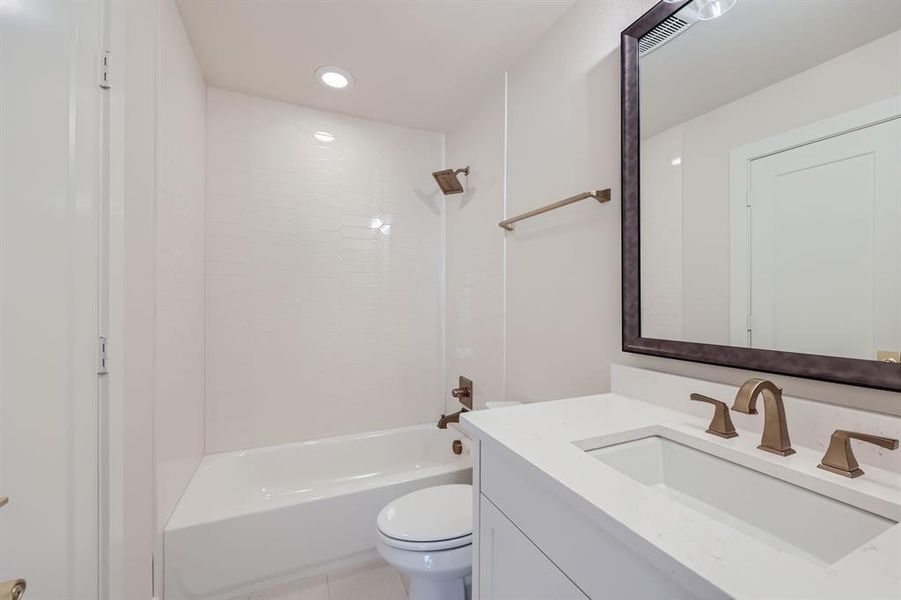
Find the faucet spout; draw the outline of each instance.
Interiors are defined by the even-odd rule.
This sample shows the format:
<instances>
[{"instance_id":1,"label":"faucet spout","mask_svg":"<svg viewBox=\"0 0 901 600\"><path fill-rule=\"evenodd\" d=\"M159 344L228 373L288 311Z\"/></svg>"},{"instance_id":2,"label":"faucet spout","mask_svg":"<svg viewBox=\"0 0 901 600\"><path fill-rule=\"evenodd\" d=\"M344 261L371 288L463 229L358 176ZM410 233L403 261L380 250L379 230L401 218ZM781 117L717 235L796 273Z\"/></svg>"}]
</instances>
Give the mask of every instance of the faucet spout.
<instances>
[{"instance_id":1,"label":"faucet spout","mask_svg":"<svg viewBox=\"0 0 901 600\"><path fill-rule=\"evenodd\" d=\"M762 395L764 400L764 426L761 443L757 448L783 456L787 456L796 453L791 447L782 395L782 389L769 380L755 378L748 381L739 389L731 410L748 414L757 414L756 406L757 398Z\"/></svg>"},{"instance_id":2,"label":"faucet spout","mask_svg":"<svg viewBox=\"0 0 901 600\"><path fill-rule=\"evenodd\" d=\"M449 423L458 423L460 415L468 411L464 406L460 411L447 415L441 415L441 416L436 426L441 429L446 429Z\"/></svg>"}]
</instances>

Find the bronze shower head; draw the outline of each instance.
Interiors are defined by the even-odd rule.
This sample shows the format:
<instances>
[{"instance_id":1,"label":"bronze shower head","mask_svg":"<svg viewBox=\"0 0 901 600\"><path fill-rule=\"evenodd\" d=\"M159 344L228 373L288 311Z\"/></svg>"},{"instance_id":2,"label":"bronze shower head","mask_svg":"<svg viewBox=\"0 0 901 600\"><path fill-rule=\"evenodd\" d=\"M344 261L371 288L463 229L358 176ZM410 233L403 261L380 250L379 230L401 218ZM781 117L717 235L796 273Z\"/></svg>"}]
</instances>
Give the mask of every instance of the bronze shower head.
<instances>
[{"instance_id":1,"label":"bronze shower head","mask_svg":"<svg viewBox=\"0 0 901 600\"><path fill-rule=\"evenodd\" d=\"M468 167L454 170L450 169L434 172L432 174L439 186L444 195L463 193L464 189L457 175L461 172L468 177L469 171L469 165Z\"/></svg>"}]
</instances>

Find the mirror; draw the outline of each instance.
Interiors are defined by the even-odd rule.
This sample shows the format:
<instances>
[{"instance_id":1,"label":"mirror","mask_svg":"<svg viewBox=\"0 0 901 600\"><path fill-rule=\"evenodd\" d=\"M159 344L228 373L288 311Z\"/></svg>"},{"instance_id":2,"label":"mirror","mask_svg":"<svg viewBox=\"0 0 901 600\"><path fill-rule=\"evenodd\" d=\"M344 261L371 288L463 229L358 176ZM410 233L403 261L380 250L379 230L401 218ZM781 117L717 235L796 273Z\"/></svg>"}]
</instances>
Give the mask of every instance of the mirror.
<instances>
[{"instance_id":1,"label":"mirror","mask_svg":"<svg viewBox=\"0 0 901 600\"><path fill-rule=\"evenodd\" d=\"M864 362L901 360L901 2L880 0L694 0L660 3L623 33L624 195L624 311L631 330L624 332L625 349L757 369L766 363L776 371L846 381L863 378ZM901 390L901 364L894 373L879 365L883 380L849 381ZM806 362L803 356L854 359L856 363Z\"/></svg>"}]
</instances>

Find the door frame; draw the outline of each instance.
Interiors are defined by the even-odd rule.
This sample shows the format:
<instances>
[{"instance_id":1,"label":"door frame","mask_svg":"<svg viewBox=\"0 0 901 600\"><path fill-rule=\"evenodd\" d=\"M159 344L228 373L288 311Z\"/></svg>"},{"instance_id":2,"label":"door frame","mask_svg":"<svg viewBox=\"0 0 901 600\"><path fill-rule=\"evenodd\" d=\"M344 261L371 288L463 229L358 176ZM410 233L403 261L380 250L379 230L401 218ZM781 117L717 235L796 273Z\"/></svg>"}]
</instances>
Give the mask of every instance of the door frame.
<instances>
[{"instance_id":1,"label":"door frame","mask_svg":"<svg viewBox=\"0 0 901 600\"><path fill-rule=\"evenodd\" d=\"M750 348L749 319L751 304L751 287L750 283L751 261L750 249L751 231L751 169L753 161L901 118L901 95L894 96L797 128L733 149L730 153L730 191L729 200L730 222L730 345Z\"/></svg>"}]
</instances>

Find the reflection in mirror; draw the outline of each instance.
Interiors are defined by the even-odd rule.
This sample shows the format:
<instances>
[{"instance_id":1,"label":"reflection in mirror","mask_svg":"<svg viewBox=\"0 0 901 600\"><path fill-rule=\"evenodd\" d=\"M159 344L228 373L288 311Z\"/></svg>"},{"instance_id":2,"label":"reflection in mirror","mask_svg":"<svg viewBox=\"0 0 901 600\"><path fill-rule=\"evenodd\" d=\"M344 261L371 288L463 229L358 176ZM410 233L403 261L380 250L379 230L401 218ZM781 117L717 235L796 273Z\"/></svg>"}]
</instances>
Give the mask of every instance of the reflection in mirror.
<instances>
[{"instance_id":1,"label":"reflection in mirror","mask_svg":"<svg viewBox=\"0 0 901 600\"><path fill-rule=\"evenodd\" d=\"M714 2L694 0L639 40L640 108L641 337L876 360L879 352L901 352L901 1L742 0Z\"/></svg>"}]
</instances>

